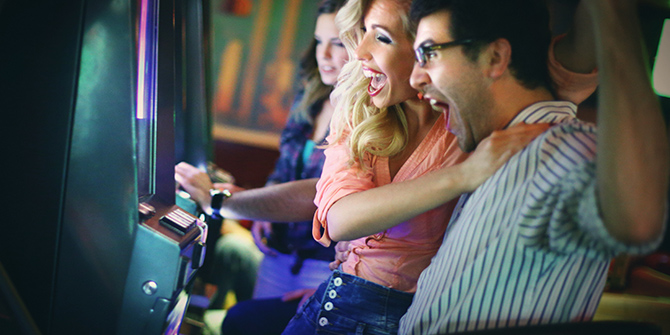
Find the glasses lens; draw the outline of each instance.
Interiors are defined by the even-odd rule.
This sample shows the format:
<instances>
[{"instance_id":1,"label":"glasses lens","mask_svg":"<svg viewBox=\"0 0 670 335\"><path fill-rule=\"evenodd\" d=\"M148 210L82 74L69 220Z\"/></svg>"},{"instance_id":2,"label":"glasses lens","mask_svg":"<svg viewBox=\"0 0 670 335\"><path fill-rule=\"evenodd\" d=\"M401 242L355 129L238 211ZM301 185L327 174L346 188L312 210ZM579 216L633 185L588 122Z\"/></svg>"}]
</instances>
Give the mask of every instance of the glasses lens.
<instances>
[{"instance_id":1,"label":"glasses lens","mask_svg":"<svg viewBox=\"0 0 670 335\"><path fill-rule=\"evenodd\" d=\"M421 47L420 47L415 50L415 54L416 60L418 63L420 67L422 67L424 66L426 62L425 60L425 56Z\"/></svg>"}]
</instances>

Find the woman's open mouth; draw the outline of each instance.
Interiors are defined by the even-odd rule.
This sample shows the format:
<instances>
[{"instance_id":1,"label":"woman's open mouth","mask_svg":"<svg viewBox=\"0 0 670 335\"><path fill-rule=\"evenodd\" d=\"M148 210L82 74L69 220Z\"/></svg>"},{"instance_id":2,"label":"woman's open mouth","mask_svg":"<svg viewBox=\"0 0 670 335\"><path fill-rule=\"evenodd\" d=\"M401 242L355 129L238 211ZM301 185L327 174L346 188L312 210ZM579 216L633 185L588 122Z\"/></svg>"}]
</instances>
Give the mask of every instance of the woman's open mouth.
<instances>
[{"instance_id":1,"label":"woman's open mouth","mask_svg":"<svg viewBox=\"0 0 670 335\"><path fill-rule=\"evenodd\" d=\"M384 87L387 81L387 77L382 73L373 70L365 67L363 67L363 71L366 78L370 78L370 82L369 82L367 90L369 95L373 97L379 94Z\"/></svg>"}]
</instances>

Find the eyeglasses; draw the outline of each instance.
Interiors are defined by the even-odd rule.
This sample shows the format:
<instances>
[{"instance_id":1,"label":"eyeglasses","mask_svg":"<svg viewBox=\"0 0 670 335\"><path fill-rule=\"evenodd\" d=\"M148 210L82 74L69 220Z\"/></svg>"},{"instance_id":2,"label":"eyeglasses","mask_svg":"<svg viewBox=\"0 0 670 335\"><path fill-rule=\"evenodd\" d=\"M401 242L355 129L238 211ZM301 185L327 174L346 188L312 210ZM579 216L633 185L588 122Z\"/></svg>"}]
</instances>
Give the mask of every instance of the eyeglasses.
<instances>
[{"instance_id":1,"label":"eyeglasses","mask_svg":"<svg viewBox=\"0 0 670 335\"><path fill-rule=\"evenodd\" d=\"M474 42L474 39L461 39L463 40L458 40L440 44L422 45L415 49L415 54L416 60L419 64L420 67L424 67L427 62L427 58L426 56L429 52L442 49L448 48L454 46L469 44Z\"/></svg>"}]
</instances>

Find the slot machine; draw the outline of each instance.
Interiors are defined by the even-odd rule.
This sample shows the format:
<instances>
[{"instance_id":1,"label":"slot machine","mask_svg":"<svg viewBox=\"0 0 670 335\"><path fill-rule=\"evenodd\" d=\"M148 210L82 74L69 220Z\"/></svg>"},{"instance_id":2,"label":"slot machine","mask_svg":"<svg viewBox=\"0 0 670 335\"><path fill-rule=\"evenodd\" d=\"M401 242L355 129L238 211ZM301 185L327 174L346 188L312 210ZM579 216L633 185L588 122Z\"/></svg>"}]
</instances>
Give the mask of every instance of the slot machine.
<instances>
[{"instance_id":1,"label":"slot machine","mask_svg":"<svg viewBox=\"0 0 670 335\"><path fill-rule=\"evenodd\" d=\"M12 196L3 202L3 231L0 235L0 334L178 334L188 303L193 280L204 259L208 226L175 203L175 134L174 125L179 75L176 70L182 25L176 24L174 18L189 15L187 9L202 4L189 0L77 0L56 2L39 1L7 1L0 4L0 99L6 120L2 127L6 145L3 150L5 189Z\"/></svg>"},{"instance_id":2,"label":"slot machine","mask_svg":"<svg viewBox=\"0 0 670 335\"><path fill-rule=\"evenodd\" d=\"M207 102L212 100L208 97L207 78L210 59L206 41L209 36L209 1L201 0L189 0L176 3L174 22L175 30L179 32L175 41L175 112L174 116L175 142L175 162L186 162L197 167L208 174L212 182L234 183L234 178L227 172L219 168L213 163L212 140L211 134L212 118ZM209 215L203 212L196 202L192 200L189 194L180 188L176 193L175 201L178 206L204 221L208 225L207 244L205 259L198 272L198 278L211 282L211 264L215 251L214 245L221 235L222 217ZM213 199L219 199L223 194L213 195Z\"/></svg>"}]
</instances>

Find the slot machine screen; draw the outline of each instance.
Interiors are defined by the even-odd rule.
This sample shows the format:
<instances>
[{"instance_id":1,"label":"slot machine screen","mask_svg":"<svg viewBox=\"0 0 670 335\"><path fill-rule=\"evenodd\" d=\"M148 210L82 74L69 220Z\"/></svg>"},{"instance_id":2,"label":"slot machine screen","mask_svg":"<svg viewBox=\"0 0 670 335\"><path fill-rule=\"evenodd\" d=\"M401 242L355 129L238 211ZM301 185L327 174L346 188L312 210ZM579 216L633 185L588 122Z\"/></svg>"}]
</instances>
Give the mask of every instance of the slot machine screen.
<instances>
[{"instance_id":1,"label":"slot machine screen","mask_svg":"<svg viewBox=\"0 0 670 335\"><path fill-rule=\"evenodd\" d=\"M136 108L137 157L138 183L138 194L141 201L149 199L155 192L156 156L155 148L156 140L155 134L157 78L157 51L158 31L152 28L157 25L157 2L153 0L139 0L137 39L137 86L136 95L137 99Z\"/></svg>"}]
</instances>

